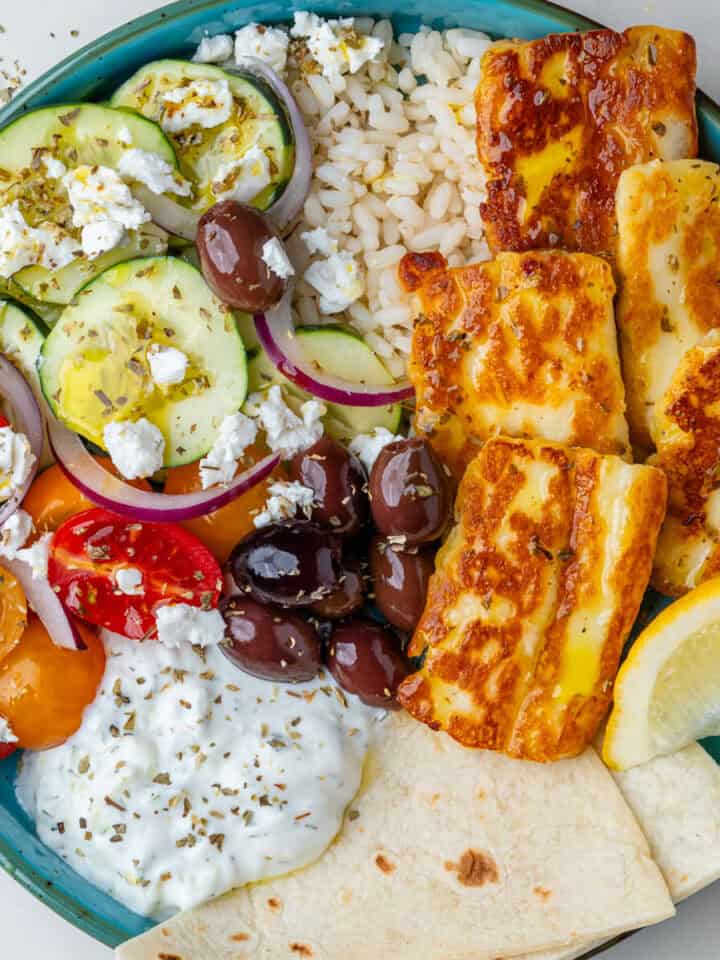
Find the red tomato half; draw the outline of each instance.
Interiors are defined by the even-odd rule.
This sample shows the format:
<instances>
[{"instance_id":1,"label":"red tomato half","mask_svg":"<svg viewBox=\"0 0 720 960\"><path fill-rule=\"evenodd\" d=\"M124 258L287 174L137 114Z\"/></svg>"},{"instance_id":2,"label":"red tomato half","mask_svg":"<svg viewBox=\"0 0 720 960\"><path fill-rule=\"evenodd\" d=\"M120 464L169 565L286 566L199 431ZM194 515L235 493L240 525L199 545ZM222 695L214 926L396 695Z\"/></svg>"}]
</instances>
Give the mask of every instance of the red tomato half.
<instances>
[{"instance_id":1,"label":"red tomato half","mask_svg":"<svg viewBox=\"0 0 720 960\"><path fill-rule=\"evenodd\" d=\"M10 425L8 420L0 413L0 428L6 427Z\"/></svg>"},{"instance_id":2,"label":"red tomato half","mask_svg":"<svg viewBox=\"0 0 720 960\"><path fill-rule=\"evenodd\" d=\"M155 609L168 602L180 602L209 609L217 605L222 582L220 567L208 549L192 534L176 524L133 522L98 507L72 516L58 528L51 542L48 575L51 583L67 608L82 619L134 639L144 639L155 634ZM130 595L119 590L116 573L123 568L133 568L142 572L142 594Z\"/></svg>"}]
</instances>

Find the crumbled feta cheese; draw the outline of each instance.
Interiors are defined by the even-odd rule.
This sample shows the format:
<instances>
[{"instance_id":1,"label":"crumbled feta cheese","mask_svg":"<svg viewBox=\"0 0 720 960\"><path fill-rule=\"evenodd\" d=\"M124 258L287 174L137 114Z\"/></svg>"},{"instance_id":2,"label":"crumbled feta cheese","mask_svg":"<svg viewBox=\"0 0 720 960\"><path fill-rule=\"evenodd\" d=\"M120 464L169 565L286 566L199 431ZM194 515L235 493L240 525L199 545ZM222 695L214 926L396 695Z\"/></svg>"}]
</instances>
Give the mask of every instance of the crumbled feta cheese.
<instances>
[{"instance_id":1,"label":"crumbled feta cheese","mask_svg":"<svg viewBox=\"0 0 720 960\"><path fill-rule=\"evenodd\" d=\"M185 378L189 361L186 354L174 347L166 347L153 342L148 349L147 355L151 376L155 384L162 386L180 384Z\"/></svg>"},{"instance_id":2,"label":"crumbled feta cheese","mask_svg":"<svg viewBox=\"0 0 720 960\"><path fill-rule=\"evenodd\" d=\"M346 251L331 254L328 258L312 262L305 272L304 278L320 295L319 305L322 313L329 314L341 312L362 296L365 290L365 282L363 273L353 255Z\"/></svg>"},{"instance_id":3,"label":"crumbled feta cheese","mask_svg":"<svg viewBox=\"0 0 720 960\"><path fill-rule=\"evenodd\" d=\"M325 256L329 256L337 252L337 243L328 233L323 227L318 227L313 230L300 234L300 238L305 244L311 254L319 254Z\"/></svg>"},{"instance_id":4,"label":"crumbled feta cheese","mask_svg":"<svg viewBox=\"0 0 720 960\"><path fill-rule=\"evenodd\" d=\"M123 594L131 596L142 596L145 592L143 582L143 575L141 570L133 567L119 568L115 573L115 582L118 590Z\"/></svg>"},{"instance_id":5,"label":"crumbled feta cheese","mask_svg":"<svg viewBox=\"0 0 720 960\"><path fill-rule=\"evenodd\" d=\"M261 258L266 265L269 272L274 273L282 279L287 279L295 274L294 268L281 241L277 238L273 237L264 244L262 249Z\"/></svg>"},{"instance_id":6,"label":"crumbled feta cheese","mask_svg":"<svg viewBox=\"0 0 720 960\"><path fill-rule=\"evenodd\" d=\"M0 427L0 501L7 499L23 486L31 472L36 460L27 437L22 432L17 432L10 426Z\"/></svg>"},{"instance_id":7,"label":"crumbled feta cheese","mask_svg":"<svg viewBox=\"0 0 720 960\"><path fill-rule=\"evenodd\" d=\"M159 641L169 648L176 648L186 644L205 647L221 643L225 635L225 622L217 609L205 610L198 607L182 603L162 605L157 611L156 618Z\"/></svg>"},{"instance_id":8,"label":"crumbled feta cheese","mask_svg":"<svg viewBox=\"0 0 720 960\"><path fill-rule=\"evenodd\" d=\"M117 167L119 173L125 178L135 180L147 186L149 190L155 194L171 193L183 196L189 196L191 189L190 183L177 173L170 164L157 154L137 148L130 148L123 153L118 162Z\"/></svg>"},{"instance_id":9,"label":"crumbled feta cheese","mask_svg":"<svg viewBox=\"0 0 720 960\"><path fill-rule=\"evenodd\" d=\"M28 547L16 551L16 559L22 561L31 567L32 575L32 580L47 580L48 575L49 545L53 533L44 534Z\"/></svg>"},{"instance_id":10,"label":"crumbled feta cheese","mask_svg":"<svg viewBox=\"0 0 720 960\"><path fill-rule=\"evenodd\" d=\"M78 245L72 237L53 223L44 223L36 228L30 227L27 223L17 201L0 209L0 277L8 278L25 267L38 264L52 270L60 269L74 260L78 255Z\"/></svg>"},{"instance_id":11,"label":"crumbled feta cheese","mask_svg":"<svg viewBox=\"0 0 720 960\"><path fill-rule=\"evenodd\" d=\"M163 112L160 123L163 129L169 133L179 133L194 125L206 128L213 128L226 122L230 117L233 106L233 98L228 82L223 79L218 80L196 79L187 84L168 91L163 95Z\"/></svg>"},{"instance_id":12,"label":"crumbled feta cheese","mask_svg":"<svg viewBox=\"0 0 720 960\"><path fill-rule=\"evenodd\" d=\"M132 145L133 141L133 137L131 132L127 126L123 126L117 133L117 141L126 146Z\"/></svg>"},{"instance_id":13,"label":"crumbled feta cheese","mask_svg":"<svg viewBox=\"0 0 720 960\"><path fill-rule=\"evenodd\" d=\"M217 200L231 199L243 203L249 203L272 182L269 159L260 146L254 144L242 157L221 164L212 183L212 190Z\"/></svg>"},{"instance_id":14,"label":"crumbled feta cheese","mask_svg":"<svg viewBox=\"0 0 720 960\"><path fill-rule=\"evenodd\" d=\"M251 418L239 412L225 417L219 428L218 435L210 451L200 462L199 470L202 487L206 489L218 483L229 483L233 478L237 469L239 458L243 456L247 447L254 443L257 436L257 425Z\"/></svg>"},{"instance_id":15,"label":"crumbled feta cheese","mask_svg":"<svg viewBox=\"0 0 720 960\"><path fill-rule=\"evenodd\" d=\"M23 509L17 509L5 522L0 529L0 555L11 560L16 559L17 555L34 529L32 518Z\"/></svg>"},{"instance_id":16,"label":"crumbled feta cheese","mask_svg":"<svg viewBox=\"0 0 720 960\"><path fill-rule=\"evenodd\" d=\"M134 421L117 421L106 424L103 432L104 444L110 455L113 463L124 477L130 480L150 476L158 471L163 464L165 441L159 429L145 418Z\"/></svg>"},{"instance_id":17,"label":"crumbled feta cheese","mask_svg":"<svg viewBox=\"0 0 720 960\"><path fill-rule=\"evenodd\" d=\"M369 474L382 449L392 442L405 439L399 435L394 435L385 427L375 427L373 434L360 434L355 436L349 444L349 451L358 457Z\"/></svg>"},{"instance_id":18,"label":"crumbled feta cheese","mask_svg":"<svg viewBox=\"0 0 720 960\"><path fill-rule=\"evenodd\" d=\"M463 28L449 29L445 34L445 41L450 51L456 58L475 59L480 59L492 42L489 36L481 32Z\"/></svg>"},{"instance_id":19,"label":"crumbled feta cheese","mask_svg":"<svg viewBox=\"0 0 720 960\"><path fill-rule=\"evenodd\" d=\"M355 73L366 63L377 60L385 46L381 39L365 35L354 29L354 18L345 18L337 20L324 20L313 13L299 12L294 14L294 24L290 32L293 37L304 38L310 54L320 66L324 75L331 80L336 79L344 73Z\"/></svg>"},{"instance_id":20,"label":"crumbled feta cheese","mask_svg":"<svg viewBox=\"0 0 720 960\"><path fill-rule=\"evenodd\" d=\"M93 260L123 243L126 235L125 228L119 223L108 220L98 220L83 227L81 233L82 252L88 259Z\"/></svg>"},{"instance_id":21,"label":"crumbled feta cheese","mask_svg":"<svg viewBox=\"0 0 720 960\"><path fill-rule=\"evenodd\" d=\"M204 37L201 41L195 53L192 58L193 62L206 63L220 63L230 59L233 54L233 39L230 35L224 34L220 34L212 37Z\"/></svg>"},{"instance_id":22,"label":"crumbled feta cheese","mask_svg":"<svg viewBox=\"0 0 720 960\"><path fill-rule=\"evenodd\" d=\"M67 173L63 178L73 210L73 226L82 227L100 221L110 221L121 225L127 229L138 229L140 225L150 220L150 215L133 196L129 188L115 170L102 166L81 165Z\"/></svg>"},{"instance_id":23,"label":"crumbled feta cheese","mask_svg":"<svg viewBox=\"0 0 720 960\"><path fill-rule=\"evenodd\" d=\"M296 517L299 509L309 519L311 515L314 501L314 490L298 482L285 482L279 481L270 485L268 489L269 496L266 501L263 511L254 518L254 525L259 528L274 522L278 522Z\"/></svg>"},{"instance_id":24,"label":"crumbled feta cheese","mask_svg":"<svg viewBox=\"0 0 720 960\"><path fill-rule=\"evenodd\" d=\"M18 742L18 738L14 733L9 723L5 717L0 716L0 743L8 744Z\"/></svg>"},{"instance_id":25,"label":"crumbled feta cheese","mask_svg":"<svg viewBox=\"0 0 720 960\"><path fill-rule=\"evenodd\" d=\"M58 179L65 175L67 169L64 163L52 156L47 154L43 154L43 161L48 176L53 179Z\"/></svg>"},{"instance_id":26,"label":"crumbled feta cheese","mask_svg":"<svg viewBox=\"0 0 720 960\"><path fill-rule=\"evenodd\" d=\"M256 58L266 63L274 70L281 75L286 65L289 39L286 33L282 30L251 23L236 32L234 49L236 62L239 66L246 58Z\"/></svg>"},{"instance_id":27,"label":"crumbled feta cheese","mask_svg":"<svg viewBox=\"0 0 720 960\"><path fill-rule=\"evenodd\" d=\"M264 394L254 394L248 402L266 433L266 441L271 450L279 452L288 460L297 453L313 445L323 435L324 427L321 419L327 411L325 404L311 399L300 406L300 418L284 402L280 386L274 385Z\"/></svg>"}]
</instances>

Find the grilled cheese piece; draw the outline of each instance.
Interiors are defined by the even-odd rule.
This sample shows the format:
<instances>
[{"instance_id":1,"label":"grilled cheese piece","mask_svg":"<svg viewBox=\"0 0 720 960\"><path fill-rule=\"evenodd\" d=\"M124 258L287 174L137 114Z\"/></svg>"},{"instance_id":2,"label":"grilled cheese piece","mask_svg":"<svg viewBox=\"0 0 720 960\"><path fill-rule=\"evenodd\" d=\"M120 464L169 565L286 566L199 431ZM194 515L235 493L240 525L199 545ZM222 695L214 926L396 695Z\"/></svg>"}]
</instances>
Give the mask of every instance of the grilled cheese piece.
<instances>
[{"instance_id":1,"label":"grilled cheese piece","mask_svg":"<svg viewBox=\"0 0 720 960\"><path fill-rule=\"evenodd\" d=\"M524 250L553 247L612 255L615 244L614 198L618 175L627 167L659 157L665 160L697 156L697 127L694 104L696 63L695 41L685 33L643 25L619 33L609 30L551 35L529 42L511 40L494 43L485 54L476 98L478 155L488 175L488 199L481 209L491 250Z\"/></svg>"},{"instance_id":2,"label":"grilled cheese piece","mask_svg":"<svg viewBox=\"0 0 720 960\"><path fill-rule=\"evenodd\" d=\"M620 333L623 370L628 396L628 413L633 443L648 449L663 442L655 422L657 405L669 387L678 363L686 352L700 342L711 329L720 325L720 166L699 160L683 160L665 164L658 161L630 168L621 175L617 189L618 241L618 267L621 279L617 318Z\"/></svg>"},{"instance_id":3,"label":"grilled cheese piece","mask_svg":"<svg viewBox=\"0 0 720 960\"><path fill-rule=\"evenodd\" d=\"M425 434L458 479L485 439L496 434L536 437L627 457L629 451L628 432L613 310L614 283L609 265L597 257L559 252L502 253L493 261L450 269L440 254L407 254L400 263L399 278L406 289L415 293L419 314L414 329L409 368L417 399L415 425L418 433Z\"/></svg>"},{"instance_id":4,"label":"grilled cheese piece","mask_svg":"<svg viewBox=\"0 0 720 960\"><path fill-rule=\"evenodd\" d=\"M621 651L636 616L649 579L657 534L665 512L666 484L663 472L649 466L628 464L619 458L545 442L501 437L488 441L464 474L456 503L457 524L438 554L425 609L409 648L411 656L426 654L422 668L402 682L397 696L415 718L469 746L503 751L512 756L544 762L578 754L592 740L609 703Z\"/></svg>"}]
</instances>

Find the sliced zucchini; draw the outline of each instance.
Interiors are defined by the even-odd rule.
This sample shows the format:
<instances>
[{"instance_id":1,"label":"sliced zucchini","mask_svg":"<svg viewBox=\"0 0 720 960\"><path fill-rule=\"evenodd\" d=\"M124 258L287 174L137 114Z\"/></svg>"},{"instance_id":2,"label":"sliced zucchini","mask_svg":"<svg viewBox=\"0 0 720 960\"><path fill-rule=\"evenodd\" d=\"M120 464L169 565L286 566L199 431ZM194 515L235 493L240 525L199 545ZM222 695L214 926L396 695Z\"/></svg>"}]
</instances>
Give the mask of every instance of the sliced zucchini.
<instances>
[{"instance_id":1,"label":"sliced zucchini","mask_svg":"<svg viewBox=\"0 0 720 960\"><path fill-rule=\"evenodd\" d=\"M213 66L175 60L161 60L144 66L114 93L111 102L114 107L131 109L160 124L164 112L163 95L196 80L227 81L233 95L234 103L230 118L223 124L210 128L194 125L178 133L169 134L177 153L181 171L195 185L195 196L190 200L179 200L203 212L219 199L212 187L213 181L218 179L220 167L241 158L256 144L264 151L270 162L271 183L251 201L258 209L266 209L291 177L294 161L294 150L292 133L283 108L269 87L248 74L230 73Z\"/></svg>"},{"instance_id":2,"label":"sliced zucchini","mask_svg":"<svg viewBox=\"0 0 720 960\"><path fill-rule=\"evenodd\" d=\"M85 258L79 258L60 270L52 271L39 265L27 267L13 276L13 281L29 297L47 304L66 305L72 301L79 290L95 277L110 267L133 258L164 255L168 248L168 234L153 223L142 224L138 231L129 231L126 242L91 261Z\"/></svg>"},{"instance_id":3,"label":"sliced zucchini","mask_svg":"<svg viewBox=\"0 0 720 960\"><path fill-rule=\"evenodd\" d=\"M109 268L80 292L75 303L67 307L43 346L39 367L42 390L55 415L84 437L104 449L103 431L107 422L147 417L165 436L165 467L182 465L202 457L212 445L223 417L238 410L246 397L247 375L245 350L231 312L210 292L199 271L185 261L170 256L132 260ZM190 359L185 378L180 384L160 387L152 381L147 355L151 344L176 347Z\"/></svg>"},{"instance_id":4,"label":"sliced zucchini","mask_svg":"<svg viewBox=\"0 0 720 960\"><path fill-rule=\"evenodd\" d=\"M393 383L393 379L377 356L361 337L343 327L324 326L320 327L301 327L297 329L305 355L326 373L355 382L381 385ZM327 403L328 412L325 418L325 427L328 433L337 439L346 442L358 434L369 433L381 425L394 433L399 429L402 413L401 404L376 407L354 407ZM282 385L288 404L297 409L310 395L285 378L277 369L262 349L250 359L248 373L250 393L274 384Z\"/></svg>"},{"instance_id":5,"label":"sliced zucchini","mask_svg":"<svg viewBox=\"0 0 720 960\"><path fill-rule=\"evenodd\" d=\"M46 304L41 302L30 296L11 279L0 278L0 299L15 301L40 319L46 327L53 327L63 310L62 305Z\"/></svg>"},{"instance_id":6,"label":"sliced zucchini","mask_svg":"<svg viewBox=\"0 0 720 960\"><path fill-rule=\"evenodd\" d=\"M0 352L10 360L33 386L40 387L37 371L37 362L47 331L40 319L18 304L10 301L0 301Z\"/></svg>"}]
</instances>

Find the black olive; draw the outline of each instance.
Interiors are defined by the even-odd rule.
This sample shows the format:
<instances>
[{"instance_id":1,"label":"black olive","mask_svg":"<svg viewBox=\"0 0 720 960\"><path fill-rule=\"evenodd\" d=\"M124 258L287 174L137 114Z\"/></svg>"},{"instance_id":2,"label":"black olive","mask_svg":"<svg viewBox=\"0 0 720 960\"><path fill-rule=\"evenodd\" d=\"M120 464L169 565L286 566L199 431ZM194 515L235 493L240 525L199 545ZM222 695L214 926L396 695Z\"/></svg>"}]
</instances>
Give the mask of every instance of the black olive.
<instances>
[{"instance_id":1,"label":"black olive","mask_svg":"<svg viewBox=\"0 0 720 960\"><path fill-rule=\"evenodd\" d=\"M375 537L370 547L370 567L376 606L391 624L401 630L409 632L413 631L419 620L425 605L429 580L434 568L435 547L400 549L381 537Z\"/></svg>"},{"instance_id":2,"label":"black olive","mask_svg":"<svg viewBox=\"0 0 720 960\"><path fill-rule=\"evenodd\" d=\"M392 630L367 619L356 617L336 627L327 646L326 659L329 670L340 686L349 693L357 695L362 701L372 706L391 708L397 707L395 696L399 684L410 672L409 664L401 650L399 641Z\"/></svg>"},{"instance_id":3,"label":"black olive","mask_svg":"<svg viewBox=\"0 0 720 960\"><path fill-rule=\"evenodd\" d=\"M308 449L297 454L291 463L290 470L291 478L314 490L314 504L311 519L320 525L329 527L335 532L352 536L368 521L369 507L367 495L367 478L363 467L359 460L337 441L325 435Z\"/></svg>"}]
</instances>

